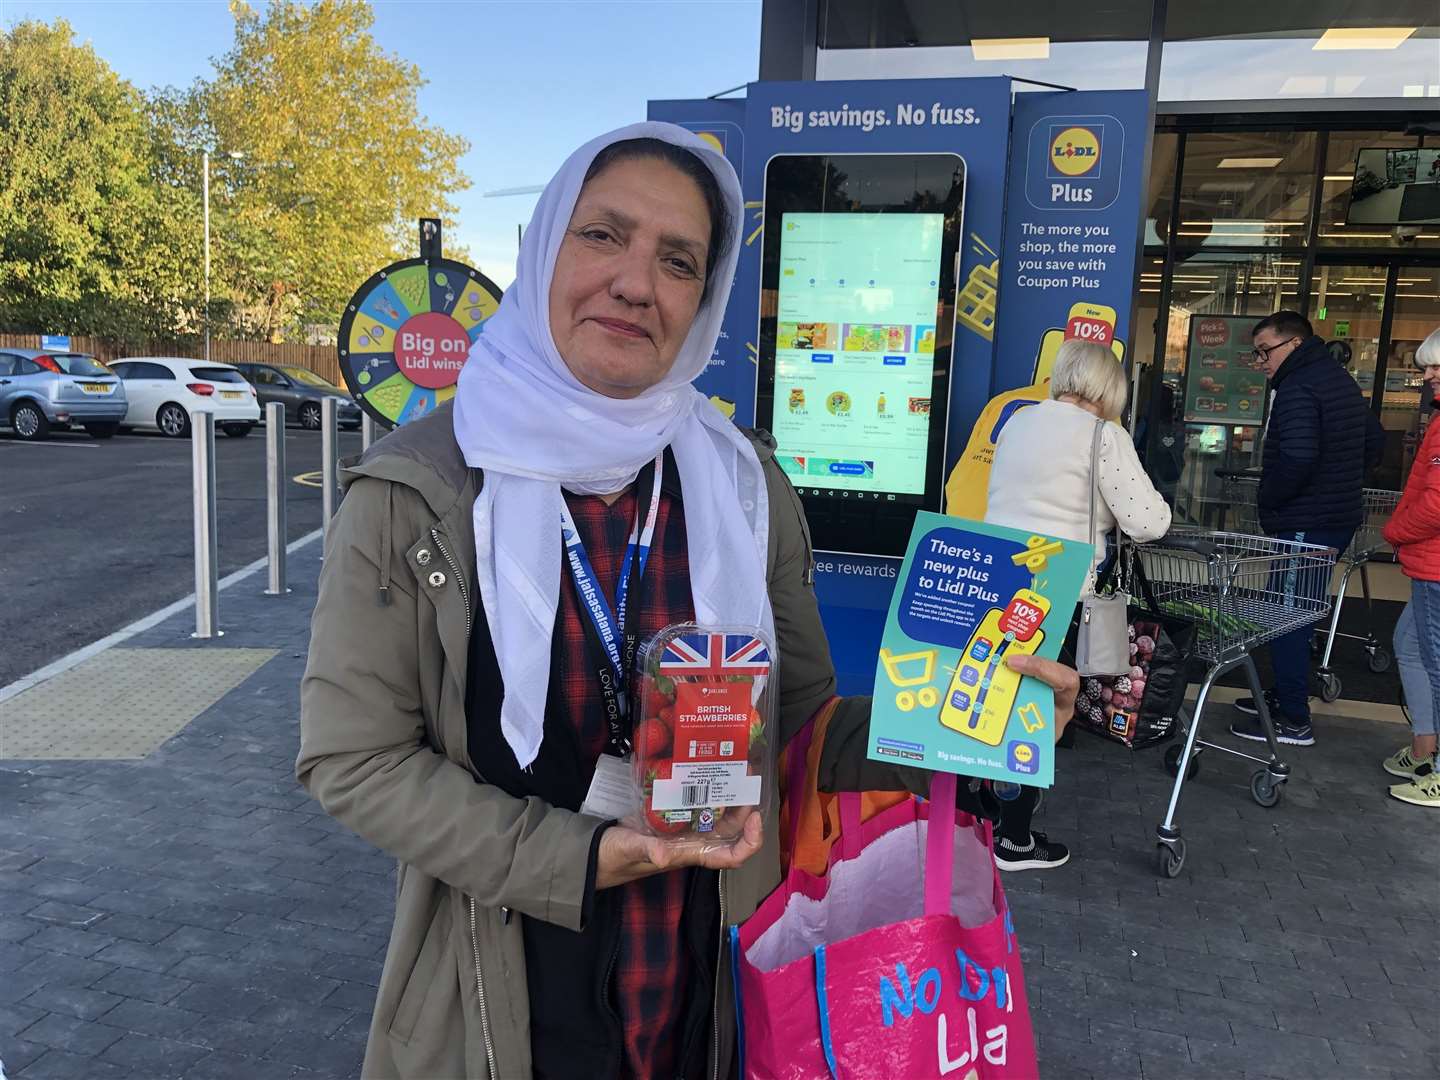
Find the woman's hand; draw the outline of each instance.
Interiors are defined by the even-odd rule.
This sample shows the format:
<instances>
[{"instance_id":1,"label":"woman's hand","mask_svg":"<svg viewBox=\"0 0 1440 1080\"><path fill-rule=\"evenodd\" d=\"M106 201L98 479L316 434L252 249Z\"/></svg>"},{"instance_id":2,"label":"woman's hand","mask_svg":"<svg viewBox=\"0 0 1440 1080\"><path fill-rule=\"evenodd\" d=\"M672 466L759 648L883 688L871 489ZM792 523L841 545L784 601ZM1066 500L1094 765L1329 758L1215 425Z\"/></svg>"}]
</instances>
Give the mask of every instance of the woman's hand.
<instances>
[{"instance_id":1,"label":"woman's hand","mask_svg":"<svg viewBox=\"0 0 1440 1080\"><path fill-rule=\"evenodd\" d=\"M601 837L597 858L596 889L609 888L665 871L691 866L721 870L737 868L760 850L763 842L762 818L758 811L751 811L746 818L741 834L732 841L700 840L678 843L621 825L609 827Z\"/></svg>"},{"instance_id":2,"label":"woman's hand","mask_svg":"<svg viewBox=\"0 0 1440 1080\"><path fill-rule=\"evenodd\" d=\"M1012 654L1006 657L1006 663L1013 670L1038 679L1054 690L1054 716L1055 728L1054 737L1058 741L1073 716L1075 702L1080 683L1077 671L1058 662L1031 655Z\"/></svg>"}]
</instances>

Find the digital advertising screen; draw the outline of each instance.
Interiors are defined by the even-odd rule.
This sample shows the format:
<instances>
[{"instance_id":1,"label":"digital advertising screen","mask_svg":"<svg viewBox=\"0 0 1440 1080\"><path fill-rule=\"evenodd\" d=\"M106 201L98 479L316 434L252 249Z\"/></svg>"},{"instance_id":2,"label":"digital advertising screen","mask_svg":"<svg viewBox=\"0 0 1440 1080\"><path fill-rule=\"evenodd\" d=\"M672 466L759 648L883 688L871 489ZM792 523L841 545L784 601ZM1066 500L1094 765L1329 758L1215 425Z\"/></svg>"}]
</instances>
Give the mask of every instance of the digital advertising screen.
<instances>
[{"instance_id":1,"label":"digital advertising screen","mask_svg":"<svg viewBox=\"0 0 1440 1080\"><path fill-rule=\"evenodd\" d=\"M778 460L796 487L921 496L925 494L939 285L937 276L944 228L943 214L828 214L799 212L782 215L772 431L781 449Z\"/></svg>"},{"instance_id":2,"label":"digital advertising screen","mask_svg":"<svg viewBox=\"0 0 1440 1080\"><path fill-rule=\"evenodd\" d=\"M963 226L965 163L957 154L778 155L768 162L766 173L756 405L757 424L776 437L776 459L802 499L818 550L901 556L917 510L941 508L947 408L956 316L956 272Z\"/></svg>"}]
</instances>

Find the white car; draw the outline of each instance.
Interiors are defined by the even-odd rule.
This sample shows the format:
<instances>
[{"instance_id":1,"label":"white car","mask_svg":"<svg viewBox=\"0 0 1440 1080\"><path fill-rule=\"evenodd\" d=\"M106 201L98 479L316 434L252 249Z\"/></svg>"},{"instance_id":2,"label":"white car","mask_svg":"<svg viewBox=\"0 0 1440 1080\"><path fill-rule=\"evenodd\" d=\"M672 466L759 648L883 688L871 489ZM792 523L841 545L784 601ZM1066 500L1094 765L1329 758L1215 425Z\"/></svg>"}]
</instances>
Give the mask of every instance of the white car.
<instances>
[{"instance_id":1,"label":"white car","mask_svg":"<svg viewBox=\"0 0 1440 1080\"><path fill-rule=\"evenodd\" d=\"M123 381L128 402L124 426L154 429L169 437L189 437L193 413L213 412L216 425L230 437L244 437L261 418L255 389L234 366L224 363L173 357L133 357L113 362L110 367Z\"/></svg>"}]
</instances>

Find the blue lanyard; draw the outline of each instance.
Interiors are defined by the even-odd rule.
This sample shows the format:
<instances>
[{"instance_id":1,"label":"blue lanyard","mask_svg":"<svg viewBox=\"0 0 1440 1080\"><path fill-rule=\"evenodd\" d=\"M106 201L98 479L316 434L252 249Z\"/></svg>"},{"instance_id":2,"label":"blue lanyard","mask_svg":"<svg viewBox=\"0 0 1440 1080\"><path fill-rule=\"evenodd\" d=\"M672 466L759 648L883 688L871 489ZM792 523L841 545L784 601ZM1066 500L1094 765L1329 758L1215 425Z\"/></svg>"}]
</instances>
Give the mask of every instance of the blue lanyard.
<instances>
[{"instance_id":1,"label":"blue lanyard","mask_svg":"<svg viewBox=\"0 0 1440 1080\"><path fill-rule=\"evenodd\" d=\"M561 513L562 538L568 563L581 604L587 613L608 660L613 684L607 685L602 672L602 686L608 704L613 695L615 715L612 721L622 718L628 711L625 699L626 667L625 626L632 576L636 582L643 578L653 540L660 499L664 452L655 459L651 498L643 526L639 503L626 547L624 560L616 590L616 608L613 614L599 584L571 513L562 498Z\"/></svg>"}]
</instances>

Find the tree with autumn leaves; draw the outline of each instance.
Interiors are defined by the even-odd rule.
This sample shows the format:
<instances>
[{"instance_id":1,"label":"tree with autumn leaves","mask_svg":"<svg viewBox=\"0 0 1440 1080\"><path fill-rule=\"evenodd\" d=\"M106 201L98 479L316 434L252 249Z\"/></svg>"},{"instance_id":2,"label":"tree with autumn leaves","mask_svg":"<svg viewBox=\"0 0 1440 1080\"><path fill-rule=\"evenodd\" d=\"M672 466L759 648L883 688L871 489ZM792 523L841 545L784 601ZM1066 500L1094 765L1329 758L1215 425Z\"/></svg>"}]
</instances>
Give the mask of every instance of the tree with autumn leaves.
<instances>
[{"instance_id":1,"label":"tree with autumn leaves","mask_svg":"<svg viewBox=\"0 0 1440 1080\"><path fill-rule=\"evenodd\" d=\"M23 22L0 34L0 225L0 330L67 331L132 341L185 337L203 329L202 150L211 150L212 333L277 341L332 331L353 290L381 265L414 254L416 218L454 215L450 195L469 186L457 163L469 145L425 120L416 99L423 81L417 66L384 51L371 33L374 15L363 0L274 0L261 12L236 1L234 46L216 61L213 75L186 88L143 94L116 76L88 45L76 44L68 24Z\"/></svg>"}]
</instances>

